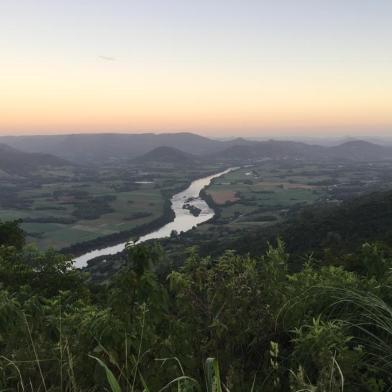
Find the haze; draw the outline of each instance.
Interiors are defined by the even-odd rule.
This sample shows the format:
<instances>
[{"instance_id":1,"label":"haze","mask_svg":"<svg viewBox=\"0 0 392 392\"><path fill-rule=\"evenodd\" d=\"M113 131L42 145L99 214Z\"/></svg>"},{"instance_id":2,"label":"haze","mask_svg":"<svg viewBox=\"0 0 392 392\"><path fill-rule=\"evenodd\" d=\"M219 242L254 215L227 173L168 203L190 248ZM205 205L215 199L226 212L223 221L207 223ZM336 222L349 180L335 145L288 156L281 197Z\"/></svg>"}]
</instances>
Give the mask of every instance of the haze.
<instances>
[{"instance_id":1,"label":"haze","mask_svg":"<svg viewBox=\"0 0 392 392\"><path fill-rule=\"evenodd\" d=\"M174 0L158 1L2 0L0 6L0 36L1 58L0 89L0 132L4 134L87 132L162 132L193 131L211 136L277 134L323 136L327 134L389 134L392 122L392 4L391 0L273 1L186 1Z\"/></svg>"}]
</instances>

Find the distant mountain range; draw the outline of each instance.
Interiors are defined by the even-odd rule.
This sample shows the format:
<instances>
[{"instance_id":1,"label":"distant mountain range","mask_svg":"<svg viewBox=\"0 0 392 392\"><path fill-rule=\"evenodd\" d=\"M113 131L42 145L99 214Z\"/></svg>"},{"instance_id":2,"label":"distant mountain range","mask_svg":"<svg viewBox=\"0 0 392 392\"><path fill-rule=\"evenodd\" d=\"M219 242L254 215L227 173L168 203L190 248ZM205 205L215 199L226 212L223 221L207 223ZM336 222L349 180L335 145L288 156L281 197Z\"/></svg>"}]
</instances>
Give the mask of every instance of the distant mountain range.
<instances>
[{"instance_id":1,"label":"distant mountain range","mask_svg":"<svg viewBox=\"0 0 392 392\"><path fill-rule=\"evenodd\" d=\"M143 134L83 134L40 136L14 136L0 137L0 142L29 153L42 153L54 155L67 160L80 163L98 163L116 159L132 159L151 153L145 157L146 160L159 159L167 160L170 153L167 148L177 149L174 156L180 158L178 153L191 154L195 157L201 156L205 159L231 162L236 161L254 161L268 158L273 159L335 160L364 161L375 161L392 159L392 147L380 145L360 140L351 140L336 146L322 146L293 141L254 141L241 138L230 140L216 140L191 133L183 133L161 134L147 133ZM157 149L164 146L166 150ZM184 159L190 158L183 155Z\"/></svg>"},{"instance_id":2,"label":"distant mountain range","mask_svg":"<svg viewBox=\"0 0 392 392\"><path fill-rule=\"evenodd\" d=\"M392 159L392 148L379 145L364 141L349 141L337 146L325 147L326 146L311 145L299 142L285 141L276 141L272 140L263 142L255 142L249 145L237 145L228 148L215 154L215 159L228 160L256 160L265 158L276 159L295 159L318 160L366 161L377 161L381 160Z\"/></svg>"},{"instance_id":3,"label":"distant mountain range","mask_svg":"<svg viewBox=\"0 0 392 392\"><path fill-rule=\"evenodd\" d=\"M27 152L31 152L50 153L69 160L77 162L93 162L115 158L126 159L131 159L144 154L158 147L169 146L180 150L184 152L198 155L215 153L233 145L242 144L250 144L253 142L244 140L220 141L211 139L198 135L190 133L160 134L147 133L145 134L84 134L62 135L36 136L16 136L0 137L0 142L5 143L11 146Z\"/></svg>"},{"instance_id":4,"label":"distant mountain range","mask_svg":"<svg viewBox=\"0 0 392 392\"><path fill-rule=\"evenodd\" d=\"M37 153L29 153L18 150L5 144L0 143L0 170L8 174L16 174L21 175L32 172L45 166L57 167L64 166L68 166L70 163L61 158L49 154Z\"/></svg>"}]
</instances>

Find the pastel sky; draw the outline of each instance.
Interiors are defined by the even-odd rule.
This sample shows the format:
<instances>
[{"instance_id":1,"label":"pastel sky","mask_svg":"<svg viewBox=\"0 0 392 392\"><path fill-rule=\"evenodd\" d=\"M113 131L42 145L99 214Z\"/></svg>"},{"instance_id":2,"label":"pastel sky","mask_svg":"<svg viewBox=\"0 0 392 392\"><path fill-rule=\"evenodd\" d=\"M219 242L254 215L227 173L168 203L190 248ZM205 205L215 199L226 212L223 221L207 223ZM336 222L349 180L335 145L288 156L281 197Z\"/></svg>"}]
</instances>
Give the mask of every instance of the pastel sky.
<instances>
[{"instance_id":1,"label":"pastel sky","mask_svg":"<svg viewBox=\"0 0 392 392\"><path fill-rule=\"evenodd\" d=\"M13 134L23 133L192 131L208 135L254 135L296 133L320 136L329 133L369 134L373 133L392 134L392 0L116 0L0 0L0 133Z\"/></svg>"}]
</instances>

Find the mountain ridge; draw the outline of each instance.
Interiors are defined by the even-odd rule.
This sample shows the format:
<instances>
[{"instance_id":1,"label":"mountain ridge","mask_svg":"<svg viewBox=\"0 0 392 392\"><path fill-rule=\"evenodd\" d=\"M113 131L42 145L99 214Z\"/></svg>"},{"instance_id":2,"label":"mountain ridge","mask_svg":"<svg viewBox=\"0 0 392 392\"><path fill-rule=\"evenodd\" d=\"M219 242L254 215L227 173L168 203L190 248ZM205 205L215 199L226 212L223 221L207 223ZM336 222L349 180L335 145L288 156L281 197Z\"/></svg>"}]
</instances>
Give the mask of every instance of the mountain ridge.
<instances>
[{"instance_id":1,"label":"mountain ridge","mask_svg":"<svg viewBox=\"0 0 392 392\"><path fill-rule=\"evenodd\" d=\"M113 159L122 159L129 160L145 154L159 147L168 146L183 152L208 159L226 161L248 161L265 159L340 160L351 160L355 161L392 159L392 148L361 140L349 140L338 145L330 146L323 146L296 141L284 140L273 140L261 141L249 140L240 137L229 140L218 140L187 132L179 133L153 133L131 134L113 133L91 134L85 134L22 136L6 136L0 137L0 143L4 142L14 148L31 153L44 153L54 155L67 160L79 163L97 163Z\"/></svg>"}]
</instances>

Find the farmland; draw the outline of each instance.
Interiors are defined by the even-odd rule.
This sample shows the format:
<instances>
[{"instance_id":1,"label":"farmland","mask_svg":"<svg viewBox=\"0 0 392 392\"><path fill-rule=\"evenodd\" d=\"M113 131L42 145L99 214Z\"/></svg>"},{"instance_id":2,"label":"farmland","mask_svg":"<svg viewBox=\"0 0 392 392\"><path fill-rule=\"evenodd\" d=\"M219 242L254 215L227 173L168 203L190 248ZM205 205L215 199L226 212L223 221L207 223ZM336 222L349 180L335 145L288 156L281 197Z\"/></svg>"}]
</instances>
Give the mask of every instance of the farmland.
<instances>
[{"instance_id":1,"label":"farmland","mask_svg":"<svg viewBox=\"0 0 392 392\"><path fill-rule=\"evenodd\" d=\"M50 247L61 249L77 244L122 232L127 232L155 221L163 216L166 200L174 193L185 187L193 179L216 170L214 166L192 167L179 171L169 165L157 167L156 165L137 165L126 163L103 167L78 167L41 170L29 178L11 177L1 178L0 220L20 219L22 228L27 232L27 241L35 244L42 249Z\"/></svg>"},{"instance_id":2,"label":"farmland","mask_svg":"<svg viewBox=\"0 0 392 392\"><path fill-rule=\"evenodd\" d=\"M255 232L274 232L274 228L299 213L307 206L318 205L322 208L326 205L338 205L343 201L363 194L392 189L392 177L391 172L392 166L391 162L367 163L311 163L287 161L282 160L263 162L250 166L246 166L214 180L212 184L204 192L205 199L214 207L216 214L212 220L185 234L180 239L169 239L164 242L165 249L172 254L174 258L180 258L184 243L190 246L198 246L201 253L221 252L230 243L234 243L238 238L246 233L250 235Z\"/></svg>"},{"instance_id":3,"label":"farmland","mask_svg":"<svg viewBox=\"0 0 392 392\"><path fill-rule=\"evenodd\" d=\"M87 243L106 245L105 237L112 238L118 233L132 233L131 237L140 230L165 221L167 202L171 195L185 188L191 180L212 173L220 171L228 166L210 163L183 165L180 171L177 165L150 163L134 163L125 161L98 166L78 166L42 169L27 178L15 176L4 176L0 178L1 189L0 198L0 220L21 219L29 243L35 243L41 250L50 247L57 249L73 247L78 244L86 244L83 249L88 249ZM323 164L278 160L272 160L242 167L214 180L204 192L204 196L217 213L214 218L182 238L215 238L219 241L222 235L235 237L244 230L260 230L284 221L291 215L305 206L317 203L336 203L361 193L390 188L392 183L389 162L369 163L336 163Z\"/></svg>"}]
</instances>

